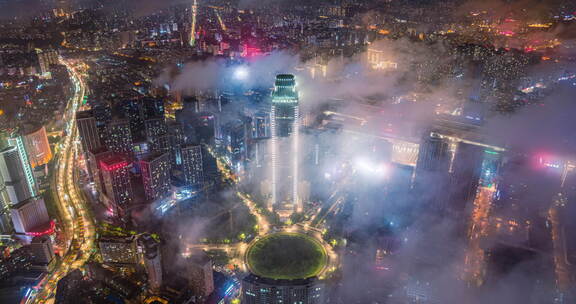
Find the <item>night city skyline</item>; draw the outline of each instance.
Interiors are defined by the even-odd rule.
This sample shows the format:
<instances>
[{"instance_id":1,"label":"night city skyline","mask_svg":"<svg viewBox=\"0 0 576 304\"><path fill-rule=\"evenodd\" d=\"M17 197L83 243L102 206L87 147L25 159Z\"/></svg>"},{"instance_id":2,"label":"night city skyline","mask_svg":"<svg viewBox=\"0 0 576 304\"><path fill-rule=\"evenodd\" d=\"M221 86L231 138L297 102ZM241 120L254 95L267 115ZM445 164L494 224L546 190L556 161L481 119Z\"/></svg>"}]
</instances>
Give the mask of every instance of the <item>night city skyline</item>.
<instances>
[{"instance_id":1,"label":"night city skyline","mask_svg":"<svg viewBox=\"0 0 576 304\"><path fill-rule=\"evenodd\" d=\"M576 135L576 1L570 0L79 0L0 0L0 303L45 303L392 304L530 304L576 304Z\"/></svg>"}]
</instances>

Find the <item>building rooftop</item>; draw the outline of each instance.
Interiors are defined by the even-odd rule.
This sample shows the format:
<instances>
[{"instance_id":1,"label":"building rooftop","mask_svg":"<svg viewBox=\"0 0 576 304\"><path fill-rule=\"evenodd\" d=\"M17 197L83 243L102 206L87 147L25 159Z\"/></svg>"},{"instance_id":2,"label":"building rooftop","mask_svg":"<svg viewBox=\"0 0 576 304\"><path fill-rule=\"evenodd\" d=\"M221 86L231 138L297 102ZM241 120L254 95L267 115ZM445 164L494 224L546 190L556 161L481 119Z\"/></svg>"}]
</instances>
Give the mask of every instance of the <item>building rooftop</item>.
<instances>
[{"instance_id":1,"label":"building rooftop","mask_svg":"<svg viewBox=\"0 0 576 304\"><path fill-rule=\"evenodd\" d=\"M319 281L317 277L313 277L304 279L276 279L261 277L254 274L250 274L242 280L255 284L260 284L274 286L299 286L310 285L315 283Z\"/></svg>"},{"instance_id":2,"label":"building rooftop","mask_svg":"<svg viewBox=\"0 0 576 304\"><path fill-rule=\"evenodd\" d=\"M128 166L129 164L128 160L124 157L117 155L112 155L110 156L105 158L100 161L100 164L105 170L110 171L122 168Z\"/></svg>"}]
</instances>

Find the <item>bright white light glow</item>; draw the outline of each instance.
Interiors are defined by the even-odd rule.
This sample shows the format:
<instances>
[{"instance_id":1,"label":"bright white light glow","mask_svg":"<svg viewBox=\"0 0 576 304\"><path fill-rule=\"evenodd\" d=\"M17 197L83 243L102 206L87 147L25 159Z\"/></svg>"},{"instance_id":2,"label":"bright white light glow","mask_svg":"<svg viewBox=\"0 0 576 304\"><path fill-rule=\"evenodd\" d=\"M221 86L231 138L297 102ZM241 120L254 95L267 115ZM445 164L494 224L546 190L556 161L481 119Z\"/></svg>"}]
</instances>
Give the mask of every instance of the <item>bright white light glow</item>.
<instances>
[{"instance_id":1,"label":"bright white light glow","mask_svg":"<svg viewBox=\"0 0 576 304\"><path fill-rule=\"evenodd\" d=\"M376 176L383 176L387 175L389 171L388 168L387 164L383 163L376 163L368 159L364 158L358 158L355 162L355 167L359 172Z\"/></svg>"},{"instance_id":2,"label":"bright white light glow","mask_svg":"<svg viewBox=\"0 0 576 304\"><path fill-rule=\"evenodd\" d=\"M233 75L236 80L245 80L248 78L249 74L248 68L244 66L238 66L234 71L234 75Z\"/></svg>"}]
</instances>

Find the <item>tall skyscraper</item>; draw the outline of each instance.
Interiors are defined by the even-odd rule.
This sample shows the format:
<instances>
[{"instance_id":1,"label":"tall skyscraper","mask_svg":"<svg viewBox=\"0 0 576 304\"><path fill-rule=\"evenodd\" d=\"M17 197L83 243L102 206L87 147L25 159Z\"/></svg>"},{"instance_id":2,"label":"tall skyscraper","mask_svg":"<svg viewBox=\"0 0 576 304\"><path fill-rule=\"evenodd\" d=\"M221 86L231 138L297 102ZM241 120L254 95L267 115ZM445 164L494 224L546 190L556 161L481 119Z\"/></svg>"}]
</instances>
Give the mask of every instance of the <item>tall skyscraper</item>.
<instances>
[{"instance_id":1,"label":"tall skyscraper","mask_svg":"<svg viewBox=\"0 0 576 304\"><path fill-rule=\"evenodd\" d=\"M197 0L193 0L193 3L191 7L191 24L189 41L188 42L191 47L194 47L196 42L196 36L195 38L196 32L196 20L198 7Z\"/></svg>"},{"instance_id":2,"label":"tall skyscraper","mask_svg":"<svg viewBox=\"0 0 576 304\"><path fill-rule=\"evenodd\" d=\"M170 140L171 139L167 132L167 126L163 118L152 118L145 121L145 132L146 138L150 146L150 150L156 153L170 152L171 149Z\"/></svg>"},{"instance_id":3,"label":"tall skyscraper","mask_svg":"<svg viewBox=\"0 0 576 304\"><path fill-rule=\"evenodd\" d=\"M222 144L225 148L225 159L230 162L233 171L239 175L243 173L247 156L248 127L245 121L239 119L230 122L223 126L222 130L223 136Z\"/></svg>"},{"instance_id":4,"label":"tall skyscraper","mask_svg":"<svg viewBox=\"0 0 576 304\"><path fill-rule=\"evenodd\" d=\"M107 131L107 126L112 120L112 111L111 107L107 104L93 104L91 111L96 121L96 125L100 138L100 142L102 146L107 142L106 140L108 132Z\"/></svg>"},{"instance_id":5,"label":"tall skyscraper","mask_svg":"<svg viewBox=\"0 0 576 304\"><path fill-rule=\"evenodd\" d=\"M130 122L127 120L118 120L110 122L107 126L107 135L108 135L106 140L108 148L113 152L125 155L131 155L133 147L133 140L132 133L130 127Z\"/></svg>"},{"instance_id":6,"label":"tall skyscraper","mask_svg":"<svg viewBox=\"0 0 576 304\"><path fill-rule=\"evenodd\" d=\"M31 168L34 168L38 166L46 165L52 158L52 153L49 142L47 136L46 131L44 125L42 127L30 130L30 132L26 132L23 136L24 144L29 160Z\"/></svg>"},{"instance_id":7,"label":"tall skyscraper","mask_svg":"<svg viewBox=\"0 0 576 304\"><path fill-rule=\"evenodd\" d=\"M28 155L25 145L25 141L23 136L16 135L8 140L8 145L16 147L18 154L20 158L21 166L23 170L25 178L31 193L31 196L36 196L38 191L38 187L34 176Z\"/></svg>"},{"instance_id":8,"label":"tall skyscraper","mask_svg":"<svg viewBox=\"0 0 576 304\"><path fill-rule=\"evenodd\" d=\"M26 173L25 167L27 163L22 161L21 156L17 147L8 147L0 151L0 174L2 177L6 192L12 204L16 204L22 201L29 199L35 195L35 189L34 178Z\"/></svg>"},{"instance_id":9,"label":"tall skyscraper","mask_svg":"<svg viewBox=\"0 0 576 304\"><path fill-rule=\"evenodd\" d=\"M143 109L142 113L143 115L143 119L146 120L154 118L164 118L165 113L164 104L164 100L161 98L154 98L148 97L143 99L142 100L142 105Z\"/></svg>"},{"instance_id":10,"label":"tall skyscraper","mask_svg":"<svg viewBox=\"0 0 576 304\"><path fill-rule=\"evenodd\" d=\"M101 170L100 165L101 160L112 156L113 152L109 150L102 146L101 147L87 151L87 162L89 173L91 177L95 184L96 190L99 194L106 194Z\"/></svg>"},{"instance_id":11,"label":"tall skyscraper","mask_svg":"<svg viewBox=\"0 0 576 304\"><path fill-rule=\"evenodd\" d=\"M76 120L81 141L84 153L100 148L101 144L96 118L94 116L92 111L81 111L76 113Z\"/></svg>"},{"instance_id":12,"label":"tall skyscraper","mask_svg":"<svg viewBox=\"0 0 576 304\"><path fill-rule=\"evenodd\" d=\"M185 182L190 185L197 186L201 185L203 182L203 169L202 150L200 145L195 146L189 146L183 147L181 151L182 169L184 176Z\"/></svg>"},{"instance_id":13,"label":"tall skyscraper","mask_svg":"<svg viewBox=\"0 0 576 304\"><path fill-rule=\"evenodd\" d=\"M36 234L43 234L36 232L51 231L51 224L43 198L35 197L20 202L11 207L12 220L16 234L25 242L29 243Z\"/></svg>"},{"instance_id":14,"label":"tall skyscraper","mask_svg":"<svg viewBox=\"0 0 576 304\"><path fill-rule=\"evenodd\" d=\"M182 164L182 156L181 158L182 153L181 149L184 144L185 140L184 131L182 124L177 122L172 122L174 123L170 123L168 129L170 141L170 150L171 150L173 166L178 166Z\"/></svg>"},{"instance_id":15,"label":"tall skyscraper","mask_svg":"<svg viewBox=\"0 0 576 304\"><path fill-rule=\"evenodd\" d=\"M154 153L167 153L172 154L172 150L173 148L171 145L171 136L168 134L162 134L164 135L160 135L153 138L149 141L149 150Z\"/></svg>"},{"instance_id":16,"label":"tall skyscraper","mask_svg":"<svg viewBox=\"0 0 576 304\"><path fill-rule=\"evenodd\" d=\"M419 148L417 165L416 169L417 173L426 171L431 172L435 171L442 172L448 172L450 161L450 157L448 143L442 138L434 136L424 136Z\"/></svg>"},{"instance_id":17,"label":"tall skyscraper","mask_svg":"<svg viewBox=\"0 0 576 304\"><path fill-rule=\"evenodd\" d=\"M10 198L7 193L6 188L1 173L0 176L0 234L7 234L11 233L12 227L10 207L11 203Z\"/></svg>"},{"instance_id":18,"label":"tall skyscraper","mask_svg":"<svg viewBox=\"0 0 576 304\"><path fill-rule=\"evenodd\" d=\"M251 132L250 134L252 139L261 139L270 137L270 113L264 111L260 111L252 115L251 128Z\"/></svg>"},{"instance_id":19,"label":"tall skyscraper","mask_svg":"<svg viewBox=\"0 0 576 304\"><path fill-rule=\"evenodd\" d=\"M449 177L449 170L451 157L448 142L442 138L434 136L430 136L429 133L422 139L419 150L415 177L414 189L422 195L423 201L421 201L424 207L442 212L447 198L447 189ZM430 187L430 183L434 183L435 187Z\"/></svg>"},{"instance_id":20,"label":"tall skyscraper","mask_svg":"<svg viewBox=\"0 0 576 304\"><path fill-rule=\"evenodd\" d=\"M153 118L146 120L144 123L146 136L149 140L161 135L163 135L167 133L167 127L165 122L163 118Z\"/></svg>"},{"instance_id":21,"label":"tall skyscraper","mask_svg":"<svg viewBox=\"0 0 576 304\"><path fill-rule=\"evenodd\" d=\"M485 148L476 145L460 142L457 146L452 166L450 181L450 193L447 208L457 216L461 218L466 207L474 200L480 177Z\"/></svg>"},{"instance_id":22,"label":"tall skyscraper","mask_svg":"<svg viewBox=\"0 0 576 304\"><path fill-rule=\"evenodd\" d=\"M117 114L119 118L126 120L129 122L131 132L136 138L138 133L144 130L144 125L143 110L142 103L140 99L130 99L121 101L115 105L115 114Z\"/></svg>"},{"instance_id":23,"label":"tall skyscraper","mask_svg":"<svg viewBox=\"0 0 576 304\"><path fill-rule=\"evenodd\" d=\"M396 197L401 197L405 200L409 199L407 194L408 194L412 186L412 179L414 168L411 166L394 163L390 163L390 176L388 180L388 192L393 195L396 195Z\"/></svg>"},{"instance_id":24,"label":"tall skyscraper","mask_svg":"<svg viewBox=\"0 0 576 304\"><path fill-rule=\"evenodd\" d=\"M150 286L153 290L157 290L161 287L162 283L162 268L161 259L160 242L155 239L149 234L144 234L139 238L139 242L142 248L144 263L148 277L148 282Z\"/></svg>"},{"instance_id":25,"label":"tall skyscraper","mask_svg":"<svg viewBox=\"0 0 576 304\"><path fill-rule=\"evenodd\" d=\"M186 259L186 266L182 270L182 277L186 278L194 294L204 297L209 296L214 290L214 280L213 275L212 262L208 256L203 252L199 252Z\"/></svg>"},{"instance_id":26,"label":"tall skyscraper","mask_svg":"<svg viewBox=\"0 0 576 304\"><path fill-rule=\"evenodd\" d=\"M140 161L141 172L146 198L147 200L152 201L166 196L170 191L171 184L170 179L171 160L169 153L162 153L164 154L150 156Z\"/></svg>"},{"instance_id":27,"label":"tall skyscraper","mask_svg":"<svg viewBox=\"0 0 576 304\"><path fill-rule=\"evenodd\" d=\"M46 265L51 263L54 260L55 256L53 248L52 242L49 236L44 235L42 236L38 236L33 238L31 245L30 243L32 253L34 257L34 262L38 264L42 264Z\"/></svg>"},{"instance_id":28,"label":"tall skyscraper","mask_svg":"<svg viewBox=\"0 0 576 304\"><path fill-rule=\"evenodd\" d=\"M198 112L196 116L193 121L194 133L196 142L200 143L213 144L217 138L221 138L220 124L219 117L213 113L207 112Z\"/></svg>"},{"instance_id":29,"label":"tall skyscraper","mask_svg":"<svg viewBox=\"0 0 576 304\"><path fill-rule=\"evenodd\" d=\"M296 89L296 81L294 75L286 74L281 74L276 76L275 86L272 96L271 119L271 134L272 182L271 207L280 212L281 217L289 216L294 211L302 211L302 206L298 196L298 192L299 134L299 130L298 93Z\"/></svg>"},{"instance_id":30,"label":"tall skyscraper","mask_svg":"<svg viewBox=\"0 0 576 304\"><path fill-rule=\"evenodd\" d=\"M104 187L106 193L105 197L112 212L116 215L123 217L126 215L126 210L133 200L133 192L130 178L129 167L130 163L124 157L116 156L113 156L100 160L100 168L102 175L102 179Z\"/></svg>"},{"instance_id":31,"label":"tall skyscraper","mask_svg":"<svg viewBox=\"0 0 576 304\"><path fill-rule=\"evenodd\" d=\"M164 118L164 108L163 99L159 98L139 98L137 99L124 100L116 104L115 108L115 112L120 118L128 120L130 124L130 129L134 138L138 138L143 135L144 127L144 122L149 119L158 118Z\"/></svg>"}]
</instances>

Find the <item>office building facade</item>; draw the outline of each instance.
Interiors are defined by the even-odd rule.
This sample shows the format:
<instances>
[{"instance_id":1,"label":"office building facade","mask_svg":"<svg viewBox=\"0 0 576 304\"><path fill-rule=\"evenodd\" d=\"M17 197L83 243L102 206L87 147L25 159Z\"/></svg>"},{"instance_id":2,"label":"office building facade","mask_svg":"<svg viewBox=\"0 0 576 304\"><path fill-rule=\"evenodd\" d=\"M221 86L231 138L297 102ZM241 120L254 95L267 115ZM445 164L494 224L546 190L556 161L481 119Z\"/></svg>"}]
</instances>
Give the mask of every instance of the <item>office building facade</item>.
<instances>
[{"instance_id":1,"label":"office building facade","mask_svg":"<svg viewBox=\"0 0 576 304\"><path fill-rule=\"evenodd\" d=\"M126 266L135 265L138 261L138 250L136 241L134 236L129 236L125 237L100 237L98 240L98 245L104 263L116 266Z\"/></svg>"},{"instance_id":2,"label":"office building facade","mask_svg":"<svg viewBox=\"0 0 576 304\"><path fill-rule=\"evenodd\" d=\"M318 304L323 303L324 293L324 284L316 278L289 280L279 280L264 278L251 274L242 280L242 303L249 304L259 304L263 303L270 304L283 304L287 303L310 304Z\"/></svg>"},{"instance_id":3,"label":"office building facade","mask_svg":"<svg viewBox=\"0 0 576 304\"><path fill-rule=\"evenodd\" d=\"M133 193L129 168L130 164L126 158L118 156L112 156L107 158L100 160L100 168L102 176L103 185L105 190L105 200L108 204L111 211L116 215L123 217L126 215L125 211L133 201Z\"/></svg>"},{"instance_id":4,"label":"office building facade","mask_svg":"<svg viewBox=\"0 0 576 304\"><path fill-rule=\"evenodd\" d=\"M101 141L96 119L94 116L92 111L81 111L76 113L76 120L81 142L83 149L85 153L101 148Z\"/></svg>"},{"instance_id":5,"label":"office building facade","mask_svg":"<svg viewBox=\"0 0 576 304\"><path fill-rule=\"evenodd\" d=\"M164 153L162 154L153 155L140 161L140 167L146 198L147 200L152 201L163 197L169 194L171 186L171 172L170 174L171 166L171 159L169 153Z\"/></svg>"},{"instance_id":6,"label":"office building facade","mask_svg":"<svg viewBox=\"0 0 576 304\"><path fill-rule=\"evenodd\" d=\"M18 149L19 148L12 146L14 147L8 147L0 151L0 174L2 177L5 192L11 203L14 204L27 200L35 195L35 181L33 176L27 174L25 169L28 164L21 160L21 154Z\"/></svg>"},{"instance_id":7,"label":"office building facade","mask_svg":"<svg viewBox=\"0 0 576 304\"><path fill-rule=\"evenodd\" d=\"M200 186L203 182L203 168L202 151L201 146L197 145L195 146L186 146L181 149L181 155L182 169L184 177L186 184L194 186Z\"/></svg>"},{"instance_id":8,"label":"office building facade","mask_svg":"<svg viewBox=\"0 0 576 304\"><path fill-rule=\"evenodd\" d=\"M107 135L106 142L108 149L116 153L126 155L132 155L133 151L133 139L129 120L117 120L110 122L107 126Z\"/></svg>"},{"instance_id":9,"label":"office building facade","mask_svg":"<svg viewBox=\"0 0 576 304\"><path fill-rule=\"evenodd\" d=\"M51 223L47 211L44 200L40 197L34 197L21 202L12 206L11 207L11 216L15 232L19 238L28 243L30 242L35 234L34 232L43 231L47 229L50 230Z\"/></svg>"},{"instance_id":10,"label":"office building facade","mask_svg":"<svg viewBox=\"0 0 576 304\"><path fill-rule=\"evenodd\" d=\"M33 261L37 264L47 265L53 262L55 258L55 256L52 242L49 236L45 235L41 236L34 237L30 245L33 257Z\"/></svg>"},{"instance_id":11,"label":"office building facade","mask_svg":"<svg viewBox=\"0 0 576 304\"><path fill-rule=\"evenodd\" d=\"M32 168L48 164L53 157L49 142L47 136L46 129L42 126L23 135L24 144L28 157L30 164Z\"/></svg>"}]
</instances>

